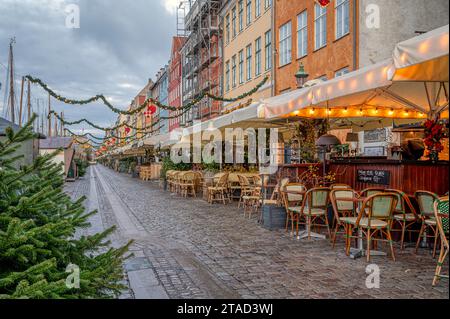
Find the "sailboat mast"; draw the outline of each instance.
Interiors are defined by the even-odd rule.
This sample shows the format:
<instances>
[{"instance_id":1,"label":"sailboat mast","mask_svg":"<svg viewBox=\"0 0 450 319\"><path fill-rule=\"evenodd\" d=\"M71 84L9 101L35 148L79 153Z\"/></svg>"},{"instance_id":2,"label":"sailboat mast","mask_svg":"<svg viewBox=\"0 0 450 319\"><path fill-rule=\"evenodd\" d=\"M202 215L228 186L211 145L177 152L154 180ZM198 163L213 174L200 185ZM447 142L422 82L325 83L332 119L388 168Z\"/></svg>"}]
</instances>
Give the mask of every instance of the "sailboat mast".
<instances>
[{"instance_id":1,"label":"sailboat mast","mask_svg":"<svg viewBox=\"0 0 450 319\"><path fill-rule=\"evenodd\" d=\"M10 73L10 90L9 99L11 115L11 122L15 124L15 102L14 81L14 70L13 49L13 45L15 42L15 38L12 38L10 41L9 60L9 64L10 68L9 67Z\"/></svg>"}]
</instances>

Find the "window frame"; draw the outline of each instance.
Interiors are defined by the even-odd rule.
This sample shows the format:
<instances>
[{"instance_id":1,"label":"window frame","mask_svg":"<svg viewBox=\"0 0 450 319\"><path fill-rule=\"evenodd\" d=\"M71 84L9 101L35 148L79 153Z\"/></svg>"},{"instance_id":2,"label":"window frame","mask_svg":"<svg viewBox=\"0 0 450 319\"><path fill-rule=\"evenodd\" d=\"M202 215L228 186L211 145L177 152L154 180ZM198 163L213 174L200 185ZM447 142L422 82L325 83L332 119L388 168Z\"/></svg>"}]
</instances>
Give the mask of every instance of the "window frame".
<instances>
[{"instance_id":1,"label":"window frame","mask_svg":"<svg viewBox=\"0 0 450 319\"><path fill-rule=\"evenodd\" d=\"M350 32L350 1L348 0L336 0L335 5L335 40L337 40L349 34ZM339 30L339 18L341 18L342 19L341 24L341 30ZM339 31L343 31L340 35ZM339 15L340 12L342 16ZM341 10L342 8L343 12Z\"/></svg>"},{"instance_id":2,"label":"window frame","mask_svg":"<svg viewBox=\"0 0 450 319\"><path fill-rule=\"evenodd\" d=\"M308 55L308 13L306 9L299 14L297 16L297 59L303 58L304 57ZM304 15L304 25L300 26L300 17Z\"/></svg>"},{"instance_id":3,"label":"window frame","mask_svg":"<svg viewBox=\"0 0 450 319\"><path fill-rule=\"evenodd\" d=\"M261 75L262 71L262 47L261 43L262 41L261 37L258 37L255 41L255 77Z\"/></svg>"},{"instance_id":4,"label":"window frame","mask_svg":"<svg viewBox=\"0 0 450 319\"><path fill-rule=\"evenodd\" d=\"M250 81L252 78L252 64L253 54L252 49L252 45L250 42L250 44L246 46L246 81Z\"/></svg>"},{"instance_id":5,"label":"window frame","mask_svg":"<svg viewBox=\"0 0 450 319\"><path fill-rule=\"evenodd\" d=\"M257 18L261 16L261 0L255 0L255 18Z\"/></svg>"},{"instance_id":6,"label":"window frame","mask_svg":"<svg viewBox=\"0 0 450 319\"><path fill-rule=\"evenodd\" d=\"M246 0L246 24L247 26L251 25L252 21L252 0Z\"/></svg>"},{"instance_id":7,"label":"window frame","mask_svg":"<svg viewBox=\"0 0 450 319\"><path fill-rule=\"evenodd\" d=\"M238 20L239 33L243 31L244 27L244 0L239 0L238 5L239 5Z\"/></svg>"},{"instance_id":8,"label":"window frame","mask_svg":"<svg viewBox=\"0 0 450 319\"><path fill-rule=\"evenodd\" d=\"M314 47L316 51L324 47L326 47L327 43L327 9L326 7L322 7L317 3L315 3L314 11ZM318 47L318 35L320 36L319 39L320 45ZM320 29L318 33L318 25ZM317 9L319 9L319 16ZM323 42L321 41L320 40L323 40Z\"/></svg>"},{"instance_id":9,"label":"window frame","mask_svg":"<svg viewBox=\"0 0 450 319\"><path fill-rule=\"evenodd\" d=\"M228 92L230 91L230 60L227 60L225 64L225 91Z\"/></svg>"},{"instance_id":10,"label":"window frame","mask_svg":"<svg viewBox=\"0 0 450 319\"><path fill-rule=\"evenodd\" d=\"M232 10L232 34L233 40L237 35L237 23L236 25L237 19L237 9L235 5Z\"/></svg>"},{"instance_id":11,"label":"window frame","mask_svg":"<svg viewBox=\"0 0 450 319\"><path fill-rule=\"evenodd\" d=\"M237 75L236 71L237 65L236 66L237 58L235 54L232 58L232 88L235 88L237 85Z\"/></svg>"},{"instance_id":12,"label":"window frame","mask_svg":"<svg viewBox=\"0 0 450 319\"><path fill-rule=\"evenodd\" d=\"M226 44L229 44L230 42L230 14L229 12L226 16L225 21L226 38Z\"/></svg>"},{"instance_id":13,"label":"window frame","mask_svg":"<svg viewBox=\"0 0 450 319\"><path fill-rule=\"evenodd\" d=\"M273 60L272 62L273 56L272 48L273 42L272 35L272 31L271 29L267 31L266 31L264 35L265 39L264 52L265 50L265 71L268 71L272 69L273 65Z\"/></svg>"},{"instance_id":14,"label":"window frame","mask_svg":"<svg viewBox=\"0 0 450 319\"><path fill-rule=\"evenodd\" d=\"M239 83L240 85L244 83L245 79L244 81L245 76L244 71L244 66L245 60L244 55L244 51L243 49L239 51L238 55L239 59L238 63L239 67L238 74L239 72Z\"/></svg>"},{"instance_id":15,"label":"window frame","mask_svg":"<svg viewBox=\"0 0 450 319\"><path fill-rule=\"evenodd\" d=\"M279 61L280 67L290 64L292 61L292 22L290 19L289 21L282 25L279 29L279 47L280 57ZM286 31L282 31L286 29Z\"/></svg>"}]
</instances>

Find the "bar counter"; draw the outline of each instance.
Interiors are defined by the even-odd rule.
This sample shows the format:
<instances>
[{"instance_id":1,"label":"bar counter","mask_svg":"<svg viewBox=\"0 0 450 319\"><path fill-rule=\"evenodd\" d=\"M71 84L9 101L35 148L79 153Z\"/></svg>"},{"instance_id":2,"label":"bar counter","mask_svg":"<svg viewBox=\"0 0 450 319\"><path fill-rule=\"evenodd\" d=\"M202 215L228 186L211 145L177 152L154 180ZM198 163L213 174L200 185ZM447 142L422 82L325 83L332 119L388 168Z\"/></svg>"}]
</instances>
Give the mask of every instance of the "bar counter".
<instances>
[{"instance_id":1,"label":"bar counter","mask_svg":"<svg viewBox=\"0 0 450 319\"><path fill-rule=\"evenodd\" d=\"M357 190L361 190L370 187L381 187L398 189L408 194L413 194L418 190L425 190L433 192L439 195L443 195L449 191L449 161L441 161L434 163L427 161L422 161L390 160L386 158L368 158L342 159L328 161L328 169L333 172L338 172L338 176L336 176L336 182L350 185ZM377 175L381 175L381 177L372 178Z\"/></svg>"}]
</instances>

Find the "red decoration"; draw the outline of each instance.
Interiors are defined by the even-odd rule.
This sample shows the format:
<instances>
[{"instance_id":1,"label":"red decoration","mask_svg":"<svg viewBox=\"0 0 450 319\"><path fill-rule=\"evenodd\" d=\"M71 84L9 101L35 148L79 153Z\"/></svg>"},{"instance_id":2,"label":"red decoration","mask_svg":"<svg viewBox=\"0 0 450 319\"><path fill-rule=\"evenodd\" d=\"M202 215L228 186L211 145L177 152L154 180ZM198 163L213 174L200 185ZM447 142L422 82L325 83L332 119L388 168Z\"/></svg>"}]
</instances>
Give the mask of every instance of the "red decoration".
<instances>
[{"instance_id":1,"label":"red decoration","mask_svg":"<svg viewBox=\"0 0 450 319\"><path fill-rule=\"evenodd\" d=\"M157 109L155 105L150 105L149 107L148 105L148 109L147 107L149 113L151 114L149 115L152 115L156 113Z\"/></svg>"},{"instance_id":2,"label":"red decoration","mask_svg":"<svg viewBox=\"0 0 450 319\"><path fill-rule=\"evenodd\" d=\"M132 131L131 130L129 127L125 127L125 133L128 134Z\"/></svg>"},{"instance_id":3,"label":"red decoration","mask_svg":"<svg viewBox=\"0 0 450 319\"><path fill-rule=\"evenodd\" d=\"M322 7L327 7L331 2L331 0L316 0L317 3Z\"/></svg>"},{"instance_id":4,"label":"red decoration","mask_svg":"<svg viewBox=\"0 0 450 319\"><path fill-rule=\"evenodd\" d=\"M430 160L434 161L438 160L439 156L438 154L444 150L444 147L440 141L448 136L445 127L436 120L427 120L424 125L425 127L425 134L424 143L428 149L429 155Z\"/></svg>"}]
</instances>

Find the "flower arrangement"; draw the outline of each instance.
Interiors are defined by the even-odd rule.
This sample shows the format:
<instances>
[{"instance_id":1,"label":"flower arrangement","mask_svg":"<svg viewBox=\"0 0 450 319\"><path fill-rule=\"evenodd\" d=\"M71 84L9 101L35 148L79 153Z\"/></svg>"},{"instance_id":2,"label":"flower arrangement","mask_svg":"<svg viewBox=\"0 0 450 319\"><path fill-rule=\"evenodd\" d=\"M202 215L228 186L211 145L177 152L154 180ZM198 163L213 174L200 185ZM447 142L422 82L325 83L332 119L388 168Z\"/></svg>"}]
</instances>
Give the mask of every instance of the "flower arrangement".
<instances>
[{"instance_id":1,"label":"flower arrangement","mask_svg":"<svg viewBox=\"0 0 450 319\"><path fill-rule=\"evenodd\" d=\"M426 146L429 153L428 156L431 161L437 161L439 158L439 153L443 151L444 147L440 140L447 137L448 135L446 131L445 126L437 120L427 120L424 125L425 127L425 135L424 142Z\"/></svg>"}]
</instances>

